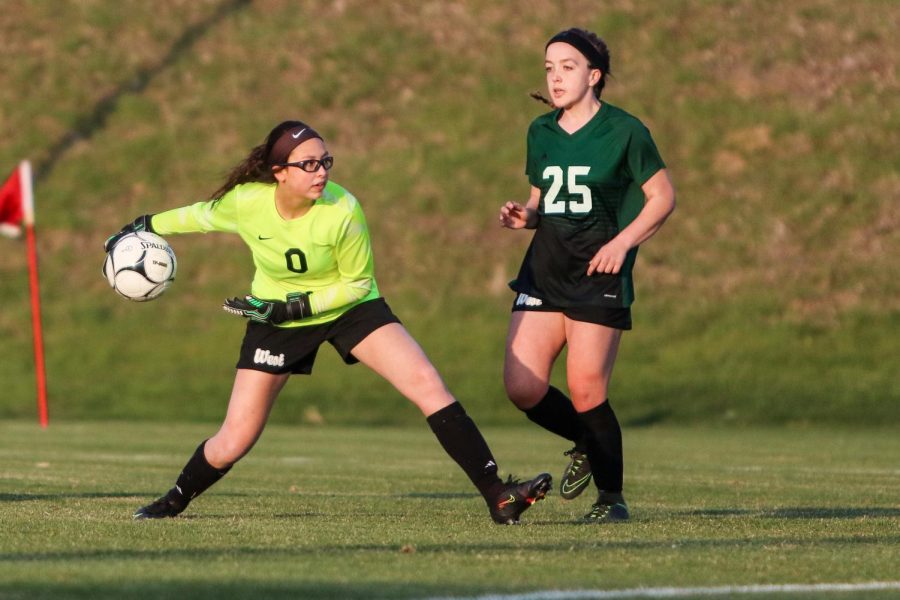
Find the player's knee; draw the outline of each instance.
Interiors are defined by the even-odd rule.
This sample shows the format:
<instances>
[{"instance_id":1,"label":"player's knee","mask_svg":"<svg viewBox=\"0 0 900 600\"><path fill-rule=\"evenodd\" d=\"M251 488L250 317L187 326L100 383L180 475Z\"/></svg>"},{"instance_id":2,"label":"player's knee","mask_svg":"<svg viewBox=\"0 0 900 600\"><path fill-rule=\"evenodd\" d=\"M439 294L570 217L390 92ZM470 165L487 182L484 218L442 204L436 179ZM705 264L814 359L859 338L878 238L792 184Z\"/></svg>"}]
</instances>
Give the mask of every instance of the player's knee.
<instances>
[{"instance_id":1,"label":"player's knee","mask_svg":"<svg viewBox=\"0 0 900 600\"><path fill-rule=\"evenodd\" d=\"M574 380L570 379L568 384L571 400L577 411L582 412L589 410L605 401L607 397L607 382L601 378L589 377Z\"/></svg>"},{"instance_id":2,"label":"player's knee","mask_svg":"<svg viewBox=\"0 0 900 600\"><path fill-rule=\"evenodd\" d=\"M416 397L434 398L451 395L449 390L438 372L432 365L428 364L416 368L409 373L409 384Z\"/></svg>"},{"instance_id":3,"label":"player's knee","mask_svg":"<svg viewBox=\"0 0 900 600\"><path fill-rule=\"evenodd\" d=\"M510 401L520 409L525 410L539 403L547 392L549 384L549 372L545 375L521 362L508 354L505 361L503 374L505 391Z\"/></svg>"},{"instance_id":4,"label":"player's knee","mask_svg":"<svg viewBox=\"0 0 900 600\"><path fill-rule=\"evenodd\" d=\"M520 409L524 410L532 407L540 401L546 393L550 382L532 371L516 363L507 361L504 368L504 384L507 396L511 402Z\"/></svg>"},{"instance_id":5,"label":"player's knee","mask_svg":"<svg viewBox=\"0 0 900 600\"><path fill-rule=\"evenodd\" d=\"M511 377L506 377L504 381L507 396L512 403L517 407L522 410L530 408L537 404L547 392L547 383L534 380L523 381L522 379Z\"/></svg>"}]
</instances>

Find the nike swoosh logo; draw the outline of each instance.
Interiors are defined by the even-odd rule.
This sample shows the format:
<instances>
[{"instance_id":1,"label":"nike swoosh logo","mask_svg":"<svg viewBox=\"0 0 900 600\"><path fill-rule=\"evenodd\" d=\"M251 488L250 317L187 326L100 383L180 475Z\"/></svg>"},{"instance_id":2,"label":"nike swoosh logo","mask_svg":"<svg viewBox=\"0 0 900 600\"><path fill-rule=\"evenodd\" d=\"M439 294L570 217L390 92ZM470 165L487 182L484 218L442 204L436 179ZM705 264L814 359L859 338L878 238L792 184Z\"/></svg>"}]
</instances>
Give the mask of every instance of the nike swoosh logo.
<instances>
[{"instance_id":1,"label":"nike swoosh logo","mask_svg":"<svg viewBox=\"0 0 900 600\"><path fill-rule=\"evenodd\" d=\"M260 235L258 235L258 239L262 241L273 239L272 237L264 237Z\"/></svg>"},{"instance_id":2,"label":"nike swoosh logo","mask_svg":"<svg viewBox=\"0 0 900 600\"><path fill-rule=\"evenodd\" d=\"M502 508L501 509L510 504L515 504L516 500L514 496L510 494L508 498L498 503L498 508Z\"/></svg>"},{"instance_id":3,"label":"nike swoosh logo","mask_svg":"<svg viewBox=\"0 0 900 600\"><path fill-rule=\"evenodd\" d=\"M298 139L307 129L306 127L296 134L292 134L292 138L294 139Z\"/></svg>"},{"instance_id":4,"label":"nike swoosh logo","mask_svg":"<svg viewBox=\"0 0 900 600\"><path fill-rule=\"evenodd\" d=\"M574 490L587 480L593 475L589 474L574 482L570 485L568 481L564 482L562 489L563 493L567 493Z\"/></svg>"}]
</instances>

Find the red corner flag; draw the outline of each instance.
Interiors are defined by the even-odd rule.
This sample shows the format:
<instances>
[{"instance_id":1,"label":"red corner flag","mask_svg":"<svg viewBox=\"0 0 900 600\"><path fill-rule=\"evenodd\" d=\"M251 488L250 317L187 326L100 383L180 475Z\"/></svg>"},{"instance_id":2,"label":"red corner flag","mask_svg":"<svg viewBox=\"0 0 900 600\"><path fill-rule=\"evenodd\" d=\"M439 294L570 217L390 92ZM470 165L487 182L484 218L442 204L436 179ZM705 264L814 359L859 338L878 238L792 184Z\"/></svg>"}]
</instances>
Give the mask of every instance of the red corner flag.
<instances>
[{"instance_id":1,"label":"red corner flag","mask_svg":"<svg viewBox=\"0 0 900 600\"><path fill-rule=\"evenodd\" d=\"M0 233L9 237L17 237L21 234L20 226L25 219L25 203L31 199L25 199L23 192L24 184L23 179L28 179L27 187L30 187L30 168L27 162L23 162L4 183L0 191Z\"/></svg>"},{"instance_id":2,"label":"red corner flag","mask_svg":"<svg viewBox=\"0 0 900 600\"><path fill-rule=\"evenodd\" d=\"M47 427L49 421L48 416L45 372L41 320L36 247L34 229L34 215L31 168L29 161L22 161L17 168L3 184L0 188L0 234L17 238L21 233L21 226L24 225L26 235L30 285L35 363L37 384L39 420L42 427Z\"/></svg>"}]
</instances>

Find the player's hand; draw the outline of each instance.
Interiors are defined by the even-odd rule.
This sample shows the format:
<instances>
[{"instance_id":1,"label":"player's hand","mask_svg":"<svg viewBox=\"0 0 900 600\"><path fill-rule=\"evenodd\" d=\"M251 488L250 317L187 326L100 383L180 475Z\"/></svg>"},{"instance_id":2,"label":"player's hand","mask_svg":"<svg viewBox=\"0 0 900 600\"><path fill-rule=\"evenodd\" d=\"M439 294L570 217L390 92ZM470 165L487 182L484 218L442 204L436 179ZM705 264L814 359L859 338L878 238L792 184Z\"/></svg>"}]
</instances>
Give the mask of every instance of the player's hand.
<instances>
[{"instance_id":1,"label":"player's hand","mask_svg":"<svg viewBox=\"0 0 900 600\"><path fill-rule=\"evenodd\" d=\"M242 298L233 297L225 300L222 307L226 312L262 323L279 324L286 321L299 320L312 315L308 294L298 292L287 295L287 302L277 300L264 300L248 294Z\"/></svg>"},{"instance_id":2,"label":"player's hand","mask_svg":"<svg viewBox=\"0 0 900 600\"><path fill-rule=\"evenodd\" d=\"M107 238L104 244L104 249L107 253L112 248L119 239L130 233L145 231L155 233L150 222L153 215L140 215L132 222L126 225L118 232Z\"/></svg>"},{"instance_id":3,"label":"player's hand","mask_svg":"<svg viewBox=\"0 0 900 600\"><path fill-rule=\"evenodd\" d=\"M600 248L588 264L587 275L590 276L595 273L618 274L624 263L627 253L630 248L624 243L617 241L615 238Z\"/></svg>"},{"instance_id":4,"label":"player's hand","mask_svg":"<svg viewBox=\"0 0 900 600\"><path fill-rule=\"evenodd\" d=\"M505 203L500 210L499 219L501 226L512 229L521 229L528 227L529 216L529 212L526 207L518 203L510 201Z\"/></svg>"},{"instance_id":5,"label":"player's hand","mask_svg":"<svg viewBox=\"0 0 900 600\"><path fill-rule=\"evenodd\" d=\"M258 322L265 323L275 324L283 322L286 309L286 303L279 301L268 301L260 299L252 295L247 295L243 298L234 297L225 300L222 307L225 311L235 315L244 317Z\"/></svg>"}]
</instances>

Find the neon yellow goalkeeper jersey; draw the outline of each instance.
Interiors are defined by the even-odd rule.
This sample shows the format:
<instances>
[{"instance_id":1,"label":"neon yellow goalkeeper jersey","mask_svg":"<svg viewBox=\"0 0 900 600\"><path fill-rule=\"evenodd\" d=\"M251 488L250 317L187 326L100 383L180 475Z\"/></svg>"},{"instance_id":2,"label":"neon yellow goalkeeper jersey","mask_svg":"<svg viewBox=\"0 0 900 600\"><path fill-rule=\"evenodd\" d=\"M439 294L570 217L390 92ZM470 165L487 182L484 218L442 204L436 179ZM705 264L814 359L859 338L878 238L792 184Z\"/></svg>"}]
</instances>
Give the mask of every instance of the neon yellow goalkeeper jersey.
<instances>
[{"instance_id":1,"label":"neon yellow goalkeeper jersey","mask_svg":"<svg viewBox=\"0 0 900 600\"><path fill-rule=\"evenodd\" d=\"M159 213L152 217L152 228L161 235L214 231L238 233L250 249L256 269L251 289L251 294L266 300L286 300L287 293L299 291L308 293L313 315L303 320L286 322L281 327L295 327L331 322L357 304L380 297L374 277L374 263L368 230L362 209L355 197L339 185L329 181L320 197L306 214L296 219L286 220L275 210L275 184L249 183L236 186L220 199L205 201Z\"/></svg>"}]
</instances>

